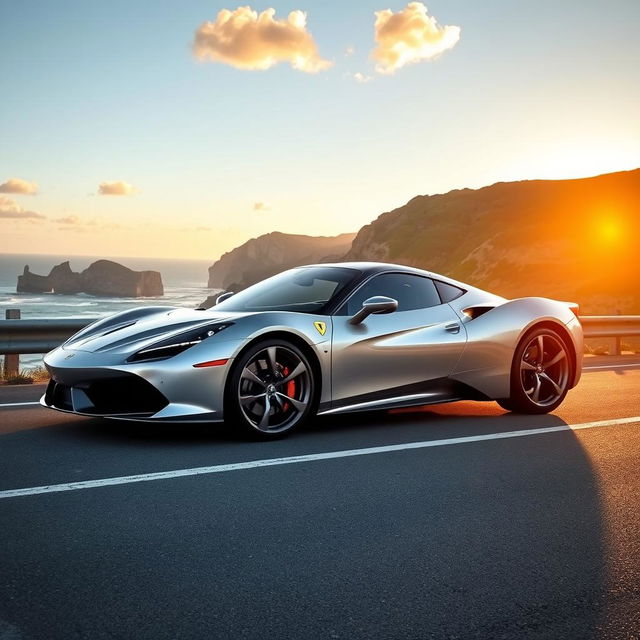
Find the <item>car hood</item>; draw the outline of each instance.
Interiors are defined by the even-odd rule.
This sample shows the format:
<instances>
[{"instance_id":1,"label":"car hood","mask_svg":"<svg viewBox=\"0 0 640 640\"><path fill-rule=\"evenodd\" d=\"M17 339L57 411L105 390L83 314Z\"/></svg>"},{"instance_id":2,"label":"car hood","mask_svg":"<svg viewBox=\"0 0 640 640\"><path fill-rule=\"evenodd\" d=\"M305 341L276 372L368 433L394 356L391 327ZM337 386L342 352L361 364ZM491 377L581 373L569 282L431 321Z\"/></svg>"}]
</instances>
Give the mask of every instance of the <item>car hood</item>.
<instances>
[{"instance_id":1,"label":"car hood","mask_svg":"<svg viewBox=\"0 0 640 640\"><path fill-rule=\"evenodd\" d=\"M191 329L212 324L232 322L251 313L219 312L185 309L166 309L133 319L122 318L119 322L117 316L110 322L100 321L73 336L63 345L63 349L100 353L107 352L128 352L142 349L162 339L181 334Z\"/></svg>"}]
</instances>

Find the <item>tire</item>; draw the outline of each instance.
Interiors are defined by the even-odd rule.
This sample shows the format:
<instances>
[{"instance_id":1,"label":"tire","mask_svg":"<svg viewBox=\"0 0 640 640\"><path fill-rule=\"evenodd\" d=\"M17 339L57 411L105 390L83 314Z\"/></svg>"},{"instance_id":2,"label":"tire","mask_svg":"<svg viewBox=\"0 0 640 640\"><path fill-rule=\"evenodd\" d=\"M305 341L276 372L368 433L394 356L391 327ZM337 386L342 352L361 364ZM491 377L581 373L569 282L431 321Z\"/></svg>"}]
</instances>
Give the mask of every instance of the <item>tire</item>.
<instances>
[{"instance_id":1,"label":"tire","mask_svg":"<svg viewBox=\"0 0 640 640\"><path fill-rule=\"evenodd\" d=\"M269 440L283 437L304 424L316 411L317 386L313 370L307 356L294 344L284 339L269 339L253 345L238 357L230 374L225 396L225 411L227 425L254 439Z\"/></svg>"},{"instance_id":2,"label":"tire","mask_svg":"<svg viewBox=\"0 0 640 640\"><path fill-rule=\"evenodd\" d=\"M572 365L570 361L570 351L564 338L551 328L544 326L531 329L523 336L514 353L511 370L511 396L507 399L501 399L497 401L500 406L509 411L527 414L544 414L554 410L562 403L569 389L572 372Z\"/></svg>"},{"instance_id":3,"label":"tire","mask_svg":"<svg viewBox=\"0 0 640 640\"><path fill-rule=\"evenodd\" d=\"M497 399L496 401L499 406L507 411L514 411L514 407L509 398L505 398L507 399Z\"/></svg>"}]
</instances>

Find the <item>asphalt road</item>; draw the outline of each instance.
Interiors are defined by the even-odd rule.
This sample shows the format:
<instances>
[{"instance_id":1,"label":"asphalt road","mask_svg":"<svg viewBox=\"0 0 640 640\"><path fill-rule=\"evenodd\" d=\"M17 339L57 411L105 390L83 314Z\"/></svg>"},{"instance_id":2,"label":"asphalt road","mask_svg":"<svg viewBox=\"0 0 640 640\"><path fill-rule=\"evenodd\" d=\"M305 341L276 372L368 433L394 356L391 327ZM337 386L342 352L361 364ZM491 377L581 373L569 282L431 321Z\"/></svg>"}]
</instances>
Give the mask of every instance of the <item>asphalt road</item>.
<instances>
[{"instance_id":1,"label":"asphalt road","mask_svg":"<svg viewBox=\"0 0 640 640\"><path fill-rule=\"evenodd\" d=\"M245 443L214 427L159 427L71 417L19 402L35 402L42 387L0 387L0 639L149 638L412 638L640 638L640 367L638 358L590 360L581 383L553 416L508 415L493 403L466 402L407 411L320 419L285 441ZM15 495L6 492L54 485L57 491ZM115 478L119 483L99 487L95 481ZM190 475L174 477L175 470L187 470ZM269 460L270 466L256 466L255 460Z\"/></svg>"}]
</instances>

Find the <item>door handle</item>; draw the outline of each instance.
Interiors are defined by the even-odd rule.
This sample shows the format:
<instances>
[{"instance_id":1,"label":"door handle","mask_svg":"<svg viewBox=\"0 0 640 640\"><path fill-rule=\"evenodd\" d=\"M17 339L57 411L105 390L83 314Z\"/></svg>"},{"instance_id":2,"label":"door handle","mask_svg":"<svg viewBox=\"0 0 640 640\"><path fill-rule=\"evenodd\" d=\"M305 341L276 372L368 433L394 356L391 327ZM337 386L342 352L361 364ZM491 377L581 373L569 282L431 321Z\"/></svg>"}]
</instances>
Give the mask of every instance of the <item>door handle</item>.
<instances>
[{"instance_id":1,"label":"door handle","mask_svg":"<svg viewBox=\"0 0 640 640\"><path fill-rule=\"evenodd\" d=\"M445 331L456 334L460 332L460 327L459 323L456 322L445 325Z\"/></svg>"}]
</instances>

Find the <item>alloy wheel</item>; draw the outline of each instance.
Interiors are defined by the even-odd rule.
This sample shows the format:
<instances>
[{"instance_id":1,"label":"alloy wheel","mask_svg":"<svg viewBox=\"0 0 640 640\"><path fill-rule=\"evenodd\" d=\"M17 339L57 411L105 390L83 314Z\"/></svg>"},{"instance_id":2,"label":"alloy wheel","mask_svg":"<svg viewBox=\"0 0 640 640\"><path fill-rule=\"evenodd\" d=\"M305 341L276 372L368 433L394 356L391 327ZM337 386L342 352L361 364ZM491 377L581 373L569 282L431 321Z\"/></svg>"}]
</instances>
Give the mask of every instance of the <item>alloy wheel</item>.
<instances>
[{"instance_id":1,"label":"alloy wheel","mask_svg":"<svg viewBox=\"0 0 640 640\"><path fill-rule=\"evenodd\" d=\"M271 345L259 351L248 360L241 372L238 388L238 398L241 411L254 428L260 432L273 434L288 430L298 422L305 412L311 400L311 375L307 365L299 355L292 350L282 345Z\"/></svg>"},{"instance_id":2,"label":"alloy wheel","mask_svg":"<svg viewBox=\"0 0 640 640\"><path fill-rule=\"evenodd\" d=\"M540 407L544 407L554 404L566 391L569 380L569 361L564 344L554 335L546 333L541 333L531 339L524 350L520 365L520 375L523 390L531 402Z\"/></svg>"}]
</instances>

